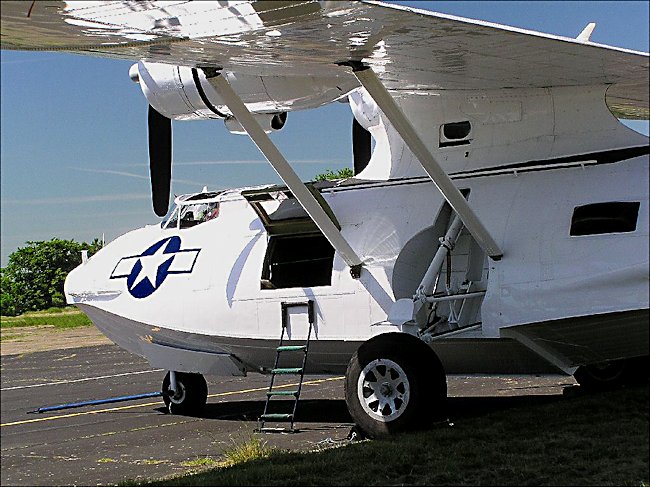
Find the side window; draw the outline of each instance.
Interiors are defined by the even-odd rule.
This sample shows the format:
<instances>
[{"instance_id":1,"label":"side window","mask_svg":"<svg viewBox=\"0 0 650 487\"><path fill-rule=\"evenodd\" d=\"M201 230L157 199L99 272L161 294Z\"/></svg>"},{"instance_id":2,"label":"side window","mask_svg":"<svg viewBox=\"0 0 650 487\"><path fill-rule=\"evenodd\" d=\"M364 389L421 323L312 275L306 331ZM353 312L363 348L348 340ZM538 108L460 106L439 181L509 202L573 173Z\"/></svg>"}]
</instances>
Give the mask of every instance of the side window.
<instances>
[{"instance_id":1,"label":"side window","mask_svg":"<svg viewBox=\"0 0 650 487\"><path fill-rule=\"evenodd\" d=\"M613 233L619 233L632 232L636 230L640 202L606 202L604 203L595 203L576 207L573 213L570 231L570 236L580 236Z\"/></svg>"},{"instance_id":2,"label":"side window","mask_svg":"<svg viewBox=\"0 0 650 487\"><path fill-rule=\"evenodd\" d=\"M324 286L331 285L331 279L333 266L334 250L330 243L323 235L319 234L299 234L271 236L268 245L262 273L261 288L266 289Z\"/></svg>"},{"instance_id":3,"label":"side window","mask_svg":"<svg viewBox=\"0 0 650 487\"><path fill-rule=\"evenodd\" d=\"M439 143L439 147L443 148L470 144L471 140L469 138L471 130L471 123L468 121L447 123L440 126Z\"/></svg>"}]
</instances>

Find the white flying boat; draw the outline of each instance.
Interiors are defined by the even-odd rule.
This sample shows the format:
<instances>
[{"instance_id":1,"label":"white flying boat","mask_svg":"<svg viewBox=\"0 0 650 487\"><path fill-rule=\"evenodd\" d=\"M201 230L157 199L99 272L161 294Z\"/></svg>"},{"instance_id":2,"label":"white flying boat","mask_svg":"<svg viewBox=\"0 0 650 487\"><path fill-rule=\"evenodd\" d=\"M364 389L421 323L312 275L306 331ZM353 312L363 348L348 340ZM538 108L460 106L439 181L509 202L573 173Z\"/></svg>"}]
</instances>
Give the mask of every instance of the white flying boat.
<instances>
[{"instance_id":1,"label":"white flying boat","mask_svg":"<svg viewBox=\"0 0 650 487\"><path fill-rule=\"evenodd\" d=\"M258 1L42 2L2 2L2 49L53 50L135 60L129 76L139 84L149 104L149 142L153 205L162 222L129 232L110 243L68 275L65 288L68 302L79 306L114 343L169 371L162 385L170 412L196 413L204 406L208 392L203 374L234 376L255 372L271 374L345 374L345 398L352 417L363 432L374 437L424 426L445 413L446 374L569 374L586 386L620 384L645 370L649 350L648 139L621 124L617 118L648 119L648 54L590 42L592 24L574 39L378 2ZM285 184L181 195L168 213L172 163L171 120L223 120L231 132L248 134ZM268 135L292 121L290 113L337 101L349 102L353 114L354 176L348 179L304 184ZM295 411L285 414L265 412L262 421L293 420ZM272 381L268 394L298 397L301 390L274 389Z\"/></svg>"}]
</instances>

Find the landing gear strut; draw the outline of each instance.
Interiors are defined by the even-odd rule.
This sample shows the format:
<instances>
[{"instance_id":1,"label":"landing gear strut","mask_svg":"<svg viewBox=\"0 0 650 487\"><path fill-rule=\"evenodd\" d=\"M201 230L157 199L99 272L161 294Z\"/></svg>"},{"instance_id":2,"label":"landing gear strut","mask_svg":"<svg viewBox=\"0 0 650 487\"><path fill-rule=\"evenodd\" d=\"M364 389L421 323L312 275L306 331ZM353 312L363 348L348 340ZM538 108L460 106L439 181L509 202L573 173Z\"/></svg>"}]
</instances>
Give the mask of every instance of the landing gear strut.
<instances>
[{"instance_id":1,"label":"landing gear strut","mask_svg":"<svg viewBox=\"0 0 650 487\"><path fill-rule=\"evenodd\" d=\"M208 391L205 379L201 374L195 373L167 372L162 384L162 393L164 402L167 409L171 414L188 415L196 415L200 413L206 404Z\"/></svg>"}]
</instances>

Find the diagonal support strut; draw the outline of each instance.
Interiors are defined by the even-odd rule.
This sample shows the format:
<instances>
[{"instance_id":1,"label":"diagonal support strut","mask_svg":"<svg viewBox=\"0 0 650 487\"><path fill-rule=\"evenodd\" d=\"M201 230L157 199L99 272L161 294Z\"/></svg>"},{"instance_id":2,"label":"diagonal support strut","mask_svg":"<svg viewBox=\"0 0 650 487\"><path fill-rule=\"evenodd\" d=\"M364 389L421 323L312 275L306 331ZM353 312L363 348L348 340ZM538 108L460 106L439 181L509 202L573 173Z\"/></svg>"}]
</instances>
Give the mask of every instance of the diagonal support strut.
<instances>
[{"instance_id":1,"label":"diagonal support strut","mask_svg":"<svg viewBox=\"0 0 650 487\"><path fill-rule=\"evenodd\" d=\"M409 148L419 161L433 182L452 208L459 216L464 225L484 251L494 260L498 260L503 256L503 252L469 205L466 200L419 137L415 129L371 68L356 62L349 62L353 69L354 74L398 132Z\"/></svg>"},{"instance_id":2,"label":"diagonal support strut","mask_svg":"<svg viewBox=\"0 0 650 487\"><path fill-rule=\"evenodd\" d=\"M218 75L209 79L211 83L234 116L269 162L280 177L291 191L296 199L305 210L317 226L354 273L358 272L362 261L341 234L339 230L313 195L292 168L252 115L241 99L232 88L224 76Z\"/></svg>"}]
</instances>

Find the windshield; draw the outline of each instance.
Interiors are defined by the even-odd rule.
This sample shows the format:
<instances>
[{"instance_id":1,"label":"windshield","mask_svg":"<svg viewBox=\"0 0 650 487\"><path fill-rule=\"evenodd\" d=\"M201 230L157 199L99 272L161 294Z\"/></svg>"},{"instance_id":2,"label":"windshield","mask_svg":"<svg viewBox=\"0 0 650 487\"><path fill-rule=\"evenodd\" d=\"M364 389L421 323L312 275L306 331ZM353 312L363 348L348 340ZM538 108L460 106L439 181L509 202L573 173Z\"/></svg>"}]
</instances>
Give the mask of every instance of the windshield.
<instances>
[{"instance_id":1,"label":"windshield","mask_svg":"<svg viewBox=\"0 0 650 487\"><path fill-rule=\"evenodd\" d=\"M161 228L188 228L213 219L219 215L219 202L208 202L204 203L198 202L194 203L190 202L182 202L175 207L161 223Z\"/></svg>"},{"instance_id":2,"label":"windshield","mask_svg":"<svg viewBox=\"0 0 650 487\"><path fill-rule=\"evenodd\" d=\"M210 220L218 216L219 210L219 206L218 202L212 202L210 203L205 203L183 204L180 208L180 228L187 228Z\"/></svg>"}]
</instances>

